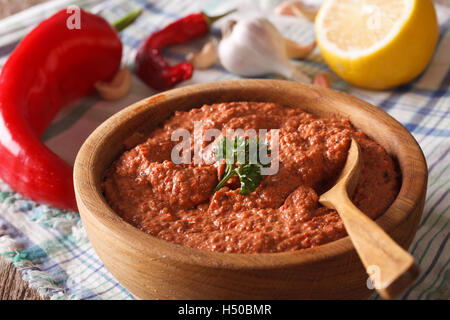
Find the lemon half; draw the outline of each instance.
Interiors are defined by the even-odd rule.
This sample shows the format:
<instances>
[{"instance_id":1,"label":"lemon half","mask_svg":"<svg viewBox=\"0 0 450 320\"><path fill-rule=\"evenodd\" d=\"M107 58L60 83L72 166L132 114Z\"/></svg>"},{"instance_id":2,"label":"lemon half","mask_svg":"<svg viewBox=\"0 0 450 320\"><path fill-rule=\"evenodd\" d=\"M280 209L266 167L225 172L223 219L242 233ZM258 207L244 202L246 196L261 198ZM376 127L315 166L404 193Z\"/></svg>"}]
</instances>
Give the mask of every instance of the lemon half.
<instances>
[{"instance_id":1,"label":"lemon half","mask_svg":"<svg viewBox=\"0 0 450 320\"><path fill-rule=\"evenodd\" d=\"M439 33L435 9L430 0L326 0L320 9L315 22L315 30L318 45L325 60L335 73L347 81L361 87L373 89L386 89L409 82L423 71L432 57L438 38Z\"/></svg>"}]
</instances>

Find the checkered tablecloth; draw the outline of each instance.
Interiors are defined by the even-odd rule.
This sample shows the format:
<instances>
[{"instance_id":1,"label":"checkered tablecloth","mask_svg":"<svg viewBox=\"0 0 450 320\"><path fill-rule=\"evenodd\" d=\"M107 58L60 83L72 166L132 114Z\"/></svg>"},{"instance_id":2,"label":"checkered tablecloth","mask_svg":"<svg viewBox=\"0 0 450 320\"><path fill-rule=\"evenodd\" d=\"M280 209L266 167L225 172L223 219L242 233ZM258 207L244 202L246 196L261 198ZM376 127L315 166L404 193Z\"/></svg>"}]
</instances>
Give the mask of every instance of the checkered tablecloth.
<instances>
[{"instance_id":1,"label":"checkered tablecloth","mask_svg":"<svg viewBox=\"0 0 450 320\"><path fill-rule=\"evenodd\" d=\"M320 71L328 70L334 89L346 91L379 107L401 122L415 137L423 149L429 168L428 192L423 217L410 251L422 269L418 281L400 298L407 299L449 299L450 250L448 242L450 231L450 200L449 196L450 178L450 70L450 9L436 5L440 27L440 38L432 62L421 76L410 84L388 91L372 91L355 88L336 77L327 67L317 50L305 60L296 62L299 69L312 76ZM38 205L14 192L4 183L0 181L0 254L11 260L22 273L25 280L43 295L55 299L130 299L134 298L114 278L105 268L90 244L77 213L63 211L43 205ZM172 21L189 13L202 10L210 14L218 14L232 8L239 8L234 18L250 15L265 15L287 36L297 41L307 43L314 39L313 26L310 22L291 17L276 16L272 11L277 0L230 0L226 1L212 0L190 1L176 0L156 1L134 0L59 0L46 3L0 21L0 68L23 36L40 21L70 4L75 4L101 15L111 22L137 6L145 9L144 14L131 26L121 33L124 46L124 63L132 66L137 47L140 41L151 33ZM94 96L82 100L64 109L49 127L42 138L47 145L69 163L73 163L77 151L85 139L100 122L129 104L155 93L137 79L133 79L133 90L127 97L115 102L100 101ZM195 71L194 77L181 85L196 83L239 78L227 72L218 64L205 71ZM169 59L175 62L183 59L186 53L199 50L208 37L187 44L170 48L167 52ZM218 26L214 26L211 36L219 36ZM376 299L380 298L374 293L371 298Z\"/></svg>"}]
</instances>

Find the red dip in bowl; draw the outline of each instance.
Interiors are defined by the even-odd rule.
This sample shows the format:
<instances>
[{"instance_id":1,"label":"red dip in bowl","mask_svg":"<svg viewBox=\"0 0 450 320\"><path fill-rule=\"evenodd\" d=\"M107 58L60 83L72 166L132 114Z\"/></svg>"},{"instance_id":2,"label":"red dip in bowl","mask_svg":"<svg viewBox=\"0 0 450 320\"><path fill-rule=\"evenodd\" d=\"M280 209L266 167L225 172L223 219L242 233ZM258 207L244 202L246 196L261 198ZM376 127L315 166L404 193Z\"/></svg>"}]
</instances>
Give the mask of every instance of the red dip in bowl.
<instances>
[{"instance_id":1,"label":"red dip in bowl","mask_svg":"<svg viewBox=\"0 0 450 320\"><path fill-rule=\"evenodd\" d=\"M151 235L178 244L211 251L234 253L262 253L292 251L317 246L344 237L346 233L342 222L336 211L321 206L318 202L319 195L327 190L333 185L344 165L352 137L356 139L361 148L362 162L360 179L353 200L356 206L373 219L384 213L398 195L400 184L400 174L392 157L379 145L357 130L346 119L320 118L297 109L287 108L274 103L252 102L232 102L205 106L185 112L178 111L160 127L154 130L146 137L146 141L123 153L107 170L103 184L104 194L109 204L124 220ZM255 191L247 195L240 194L240 184L237 177L230 178L226 186L213 193L223 173L223 163L205 164L174 164L171 159L172 148L179 143L171 140L172 133L179 128L194 133L194 121L200 121L202 135L208 129L219 129L225 137L227 129L279 129L279 173L264 176ZM204 141L204 158L214 157L213 149L206 146L212 142ZM192 152L194 141L201 137L192 138Z\"/></svg>"}]
</instances>

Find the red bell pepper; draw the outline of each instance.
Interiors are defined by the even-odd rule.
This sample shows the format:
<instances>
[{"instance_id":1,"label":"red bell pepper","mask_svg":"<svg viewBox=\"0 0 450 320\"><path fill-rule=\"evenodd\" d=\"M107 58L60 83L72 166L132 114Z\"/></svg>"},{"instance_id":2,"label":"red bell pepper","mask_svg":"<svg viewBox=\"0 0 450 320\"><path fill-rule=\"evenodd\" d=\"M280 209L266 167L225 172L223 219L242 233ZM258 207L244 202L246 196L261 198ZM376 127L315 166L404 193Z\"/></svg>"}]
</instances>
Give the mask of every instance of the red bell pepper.
<instances>
[{"instance_id":1,"label":"red bell pepper","mask_svg":"<svg viewBox=\"0 0 450 320\"><path fill-rule=\"evenodd\" d=\"M72 173L72 167L50 150L40 141L40 137L62 106L92 92L97 81L108 81L116 74L120 67L122 54L122 44L117 32L105 19L81 10L81 29L68 29L66 22L70 15L66 10L61 10L38 26L22 40L3 67L0 77L0 177L19 193L35 201L66 209L76 210Z\"/></svg>"}]
</instances>

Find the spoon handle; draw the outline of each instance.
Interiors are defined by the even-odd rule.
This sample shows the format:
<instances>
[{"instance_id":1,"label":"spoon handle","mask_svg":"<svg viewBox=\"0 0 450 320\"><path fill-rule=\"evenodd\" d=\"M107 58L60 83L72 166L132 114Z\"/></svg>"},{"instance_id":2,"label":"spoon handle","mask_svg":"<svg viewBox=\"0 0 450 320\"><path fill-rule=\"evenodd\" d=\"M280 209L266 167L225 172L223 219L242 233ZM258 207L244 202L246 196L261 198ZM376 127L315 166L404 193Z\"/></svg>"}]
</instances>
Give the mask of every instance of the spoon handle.
<instances>
[{"instance_id":1,"label":"spoon handle","mask_svg":"<svg viewBox=\"0 0 450 320\"><path fill-rule=\"evenodd\" d=\"M391 239L389 235L371 219L362 212L351 202L346 193L341 195L335 193L321 199L321 203L327 206L335 208L338 212L358 254L372 280L372 285L384 299L391 299L397 296L405 290L417 277L419 272L412 256L395 242Z\"/></svg>"}]
</instances>

